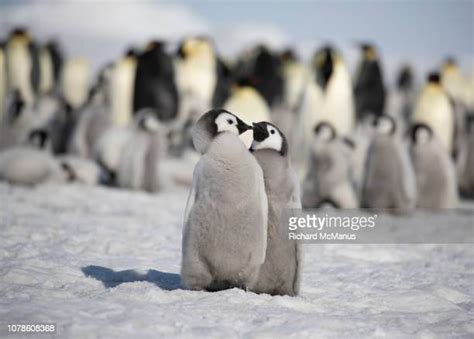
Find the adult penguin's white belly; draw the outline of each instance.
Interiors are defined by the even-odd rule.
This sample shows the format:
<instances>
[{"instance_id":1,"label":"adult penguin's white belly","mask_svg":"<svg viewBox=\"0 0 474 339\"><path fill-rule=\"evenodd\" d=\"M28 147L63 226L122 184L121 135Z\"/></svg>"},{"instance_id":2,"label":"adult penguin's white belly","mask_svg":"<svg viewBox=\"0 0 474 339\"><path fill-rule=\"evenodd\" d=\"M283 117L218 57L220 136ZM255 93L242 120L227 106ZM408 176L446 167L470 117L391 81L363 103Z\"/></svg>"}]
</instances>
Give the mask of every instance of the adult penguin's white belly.
<instances>
[{"instance_id":1,"label":"adult penguin's white belly","mask_svg":"<svg viewBox=\"0 0 474 339\"><path fill-rule=\"evenodd\" d=\"M83 104L84 104L88 96L90 84L90 76L91 72L89 63L86 59L80 58L72 58L66 64L62 76L62 89L64 96L67 101L73 108L77 109Z\"/></svg>"},{"instance_id":2,"label":"adult penguin's white belly","mask_svg":"<svg viewBox=\"0 0 474 339\"><path fill-rule=\"evenodd\" d=\"M413 122L418 123L423 123L431 127L431 128L438 137L445 148L448 152L452 151L453 134L454 124L452 106L447 96L440 87L435 87L429 84L422 92L420 97L416 105L413 117Z\"/></svg>"},{"instance_id":3,"label":"adult penguin's white belly","mask_svg":"<svg viewBox=\"0 0 474 339\"><path fill-rule=\"evenodd\" d=\"M190 93L195 96L199 97L208 107L206 109L211 108L213 96L217 81L216 68L215 60L196 58L197 59L190 60L178 61L176 65L177 75L177 84L181 94L186 94Z\"/></svg>"},{"instance_id":4,"label":"adult penguin's white belly","mask_svg":"<svg viewBox=\"0 0 474 339\"><path fill-rule=\"evenodd\" d=\"M129 58L124 58L124 59L117 61L112 70L110 91L111 97L111 103L112 123L117 126L122 127L126 126L132 120L133 108L134 86L136 71L136 60Z\"/></svg>"},{"instance_id":5,"label":"adult penguin's white belly","mask_svg":"<svg viewBox=\"0 0 474 339\"><path fill-rule=\"evenodd\" d=\"M27 38L22 36L23 37L15 37L10 41L8 42L6 50L6 65L8 73L8 84L9 90L19 89L23 99L28 103L33 103L34 99L34 95L31 83L31 76L32 66L31 57L28 48L28 42Z\"/></svg>"},{"instance_id":6,"label":"adult penguin's white belly","mask_svg":"<svg viewBox=\"0 0 474 339\"><path fill-rule=\"evenodd\" d=\"M224 103L224 109L235 114L248 125L252 125L253 122L271 121L270 110L262 96L252 87L243 87L241 88L237 88L231 97ZM250 129L239 136L244 142L247 148L249 148L253 139L253 135Z\"/></svg>"},{"instance_id":7,"label":"adult penguin's white belly","mask_svg":"<svg viewBox=\"0 0 474 339\"><path fill-rule=\"evenodd\" d=\"M39 85L40 93L49 93L53 89L54 83L54 76L53 65L52 61L51 56L47 48L41 48L39 57L40 77L40 83Z\"/></svg>"},{"instance_id":8,"label":"adult penguin's white belly","mask_svg":"<svg viewBox=\"0 0 474 339\"><path fill-rule=\"evenodd\" d=\"M354 125L354 102L352 85L349 73L344 64L340 61L336 61L334 70L332 75L323 94L323 100L320 112L321 112L320 121L325 121L333 125L339 135L348 135L353 131Z\"/></svg>"}]
</instances>

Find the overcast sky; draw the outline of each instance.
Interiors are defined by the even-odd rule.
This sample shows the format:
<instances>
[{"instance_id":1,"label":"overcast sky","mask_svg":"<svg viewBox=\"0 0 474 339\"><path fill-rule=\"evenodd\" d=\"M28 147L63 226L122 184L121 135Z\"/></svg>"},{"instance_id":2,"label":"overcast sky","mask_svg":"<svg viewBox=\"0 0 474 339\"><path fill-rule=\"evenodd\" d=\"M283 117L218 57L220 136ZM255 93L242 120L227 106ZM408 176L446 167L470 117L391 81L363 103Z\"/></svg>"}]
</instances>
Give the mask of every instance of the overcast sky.
<instances>
[{"instance_id":1,"label":"overcast sky","mask_svg":"<svg viewBox=\"0 0 474 339\"><path fill-rule=\"evenodd\" d=\"M392 72L402 61L412 61L422 73L437 66L444 57L451 55L456 56L466 70L474 66L474 1L299 1L183 1L179 2L151 1L20 1L0 0L0 35L5 35L11 27L19 24L28 25L39 39L56 38L61 41L69 54L80 54L92 59L93 63L97 66L118 56L130 45L142 46L149 38L160 37L175 42L187 34L207 33L214 37L221 52L232 56L237 50L258 40L262 40L274 47L295 46L303 57L308 57L321 44L331 42L341 49L349 63L353 65L357 58L356 42L362 40L376 42L382 53L384 62Z\"/></svg>"}]
</instances>

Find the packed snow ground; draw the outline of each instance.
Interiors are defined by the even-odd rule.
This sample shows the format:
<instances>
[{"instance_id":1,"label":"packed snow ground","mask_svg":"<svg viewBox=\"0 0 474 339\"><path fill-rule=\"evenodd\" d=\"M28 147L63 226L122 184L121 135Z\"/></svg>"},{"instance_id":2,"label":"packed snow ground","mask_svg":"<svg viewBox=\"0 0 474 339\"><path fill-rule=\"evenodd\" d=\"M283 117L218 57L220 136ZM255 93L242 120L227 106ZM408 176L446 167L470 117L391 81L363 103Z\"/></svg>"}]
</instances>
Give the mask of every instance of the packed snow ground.
<instances>
[{"instance_id":1,"label":"packed snow ground","mask_svg":"<svg viewBox=\"0 0 474 339\"><path fill-rule=\"evenodd\" d=\"M272 297L234 289L213 293L182 290L180 286L181 230L187 190L177 189L156 195L100 187L62 186L47 185L34 188L16 187L0 183L0 336L5 336L7 323L54 323L61 337L93 338L148 337L256 337L261 338L300 337L416 337L433 338L460 337L473 338L474 331L474 245L305 245L301 295L297 297ZM423 223L423 216L411 220ZM456 215L449 219L455 224Z\"/></svg>"}]
</instances>

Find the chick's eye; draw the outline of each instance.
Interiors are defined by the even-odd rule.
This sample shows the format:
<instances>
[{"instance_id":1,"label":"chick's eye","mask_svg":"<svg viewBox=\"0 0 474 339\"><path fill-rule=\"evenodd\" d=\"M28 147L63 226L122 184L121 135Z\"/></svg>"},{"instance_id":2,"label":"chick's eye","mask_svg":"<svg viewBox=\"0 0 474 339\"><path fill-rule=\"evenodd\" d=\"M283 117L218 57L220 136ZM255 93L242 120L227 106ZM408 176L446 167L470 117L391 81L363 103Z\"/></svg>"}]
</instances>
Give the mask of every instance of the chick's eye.
<instances>
[{"instance_id":1,"label":"chick's eye","mask_svg":"<svg viewBox=\"0 0 474 339\"><path fill-rule=\"evenodd\" d=\"M270 133L273 134L275 133L275 130L271 129L273 130L270 130Z\"/></svg>"},{"instance_id":2,"label":"chick's eye","mask_svg":"<svg viewBox=\"0 0 474 339\"><path fill-rule=\"evenodd\" d=\"M227 122L231 125L234 123L231 119L228 119Z\"/></svg>"}]
</instances>

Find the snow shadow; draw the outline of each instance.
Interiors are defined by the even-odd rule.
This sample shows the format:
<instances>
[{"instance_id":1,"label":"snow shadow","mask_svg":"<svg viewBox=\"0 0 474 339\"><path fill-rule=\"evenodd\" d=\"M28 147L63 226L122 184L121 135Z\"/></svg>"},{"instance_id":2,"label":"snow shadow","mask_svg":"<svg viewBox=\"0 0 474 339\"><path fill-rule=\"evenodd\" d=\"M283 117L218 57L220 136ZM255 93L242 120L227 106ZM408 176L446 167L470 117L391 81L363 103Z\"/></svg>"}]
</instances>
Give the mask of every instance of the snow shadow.
<instances>
[{"instance_id":1,"label":"snow shadow","mask_svg":"<svg viewBox=\"0 0 474 339\"><path fill-rule=\"evenodd\" d=\"M95 279L101 281L106 288L112 288L124 283L144 281L153 283L163 290L172 290L181 289L181 279L179 274L158 271L150 269L145 273L141 273L131 269L132 270L115 271L109 268L100 266L90 265L81 268L81 269L85 276L94 278Z\"/></svg>"}]
</instances>

